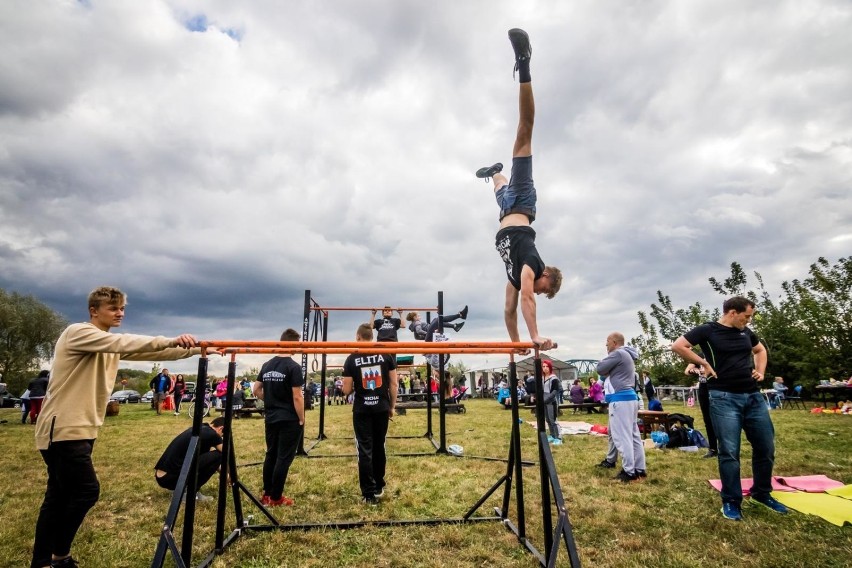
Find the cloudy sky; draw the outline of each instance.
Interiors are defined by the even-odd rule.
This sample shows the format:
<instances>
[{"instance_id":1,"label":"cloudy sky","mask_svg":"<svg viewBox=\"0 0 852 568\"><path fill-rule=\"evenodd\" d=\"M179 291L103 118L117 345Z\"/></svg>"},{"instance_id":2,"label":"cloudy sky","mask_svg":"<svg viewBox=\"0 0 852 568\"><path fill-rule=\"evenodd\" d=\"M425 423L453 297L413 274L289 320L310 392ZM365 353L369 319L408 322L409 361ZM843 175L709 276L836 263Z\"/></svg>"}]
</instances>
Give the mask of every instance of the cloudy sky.
<instances>
[{"instance_id":1,"label":"cloudy sky","mask_svg":"<svg viewBox=\"0 0 852 568\"><path fill-rule=\"evenodd\" d=\"M206 339L275 340L284 327L299 327L306 288L322 306L434 306L442 289L448 312L469 303L472 316L458 339L503 340L504 269L493 245L498 215L490 187L473 176L477 167L509 161L517 118L517 90L507 29L522 26L533 39L532 74L537 106L533 151L538 196L537 243L543 260L564 270L565 283L555 300L539 299L539 329L560 343L559 358L599 358L608 331L638 334L637 310L647 310L660 288L678 305L720 302L706 278L727 276L732 260L760 273L774 291L783 279L800 278L820 255L833 262L852 251L852 66L852 5L846 1L574 1L568 2L365 0L358 1L194 0L5 0L0 12L0 288L34 295L74 321L86 320L85 295L98 284L118 285L130 295L123 332L171 335L188 331ZM369 313L335 313L330 318L329 339L348 340ZM472 367L503 364L493 356L462 358ZM213 362L212 372L224 372L225 362ZM194 371L194 361L171 367Z\"/></svg>"}]
</instances>

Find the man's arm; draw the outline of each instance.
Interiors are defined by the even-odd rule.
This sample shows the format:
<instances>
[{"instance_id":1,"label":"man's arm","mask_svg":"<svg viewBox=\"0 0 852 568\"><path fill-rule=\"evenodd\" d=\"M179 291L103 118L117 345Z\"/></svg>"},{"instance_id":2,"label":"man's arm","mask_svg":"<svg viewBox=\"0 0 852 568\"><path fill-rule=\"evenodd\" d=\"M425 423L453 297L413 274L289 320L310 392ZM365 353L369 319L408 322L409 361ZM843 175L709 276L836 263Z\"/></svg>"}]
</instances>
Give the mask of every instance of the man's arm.
<instances>
[{"instance_id":1,"label":"man's arm","mask_svg":"<svg viewBox=\"0 0 852 568\"><path fill-rule=\"evenodd\" d=\"M344 396L349 396L353 392L354 388L353 379L352 377L344 376L342 378L343 382L342 389Z\"/></svg>"},{"instance_id":2,"label":"man's arm","mask_svg":"<svg viewBox=\"0 0 852 568\"><path fill-rule=\"evenodd\" d=\"M684 336L680 336L671 346L671 350L688 362L697 366L703 366L705 375L708 378L715 377L716 375L715 371L709 363L698 355L692 348L692 346Z\"/></svg>"},{"instance_id":3,"label":"man's arm","mask_svg":"<svg viewBox=\"0 0 852 568\"><path fill-rule=\"evenodd\" d=\"M389 389L390 402L389 415L392 418L394 414L398 391L398 377L396 369L391 369L389 373L390 380Z\"/></svg>"},{"instance_id":4,"label":"man's arm","mask_svg":"<svg viewBox=\"0 0 852 568\"><path fill-rule=\"evenodd\" d=\"M301 385L297 387L292 387L293 399L294 407L298 417L300 426L303 426L305 423L304 408L304 399Z\"/></svg>"},{"instance_id":5,"label":"man's arm","mask_svg":"<svg viewBox=\"0 0 852 568\"><path fill-rule=\"evenodd\" d=\"M263 400L264 398L263 387L263 383L260 381L254 381L252 385L252 393L257 399Z\"/></svg>"},{"instance_id":6,"label":"man's arm","mask_svg":"<svg viewBox=\"0 0 852 568\"><path fill-rule=\"evenodd\" d=\"M511 342L520 342L517 319L517 307L519 292L514 288L510 282L507 282L504 315L505 322Z\"/></svg>"},{"instance_id":7,"label":"man's arm","mask_svg":"<svg viewBox=\"0 0 852 568\"><path fill-rule=\"evenodd\" d=\"M531 340L540 346L540 349L545 350L552 348L552 343L551 339L539 336L537 326L535 293L534 289L535 277L534 271L527 265L524 265L521 271L521 285L520 296L521 310L529 332ZM517 334L517 323L515 323L516 332Z\"/></svg>"},{"instance_id":8,"label":"man's arm","mask_svg":"<svg viewBox=\"0 0 852 568\"><path fill-rule=\"evenodd\" d=\"M755 367L753 370L752 376L759 382L764 381L764 375L768 360L768 358L766 350L762 343L758 343L752 350L754 359Z\"/></svg>"}]
</instances>

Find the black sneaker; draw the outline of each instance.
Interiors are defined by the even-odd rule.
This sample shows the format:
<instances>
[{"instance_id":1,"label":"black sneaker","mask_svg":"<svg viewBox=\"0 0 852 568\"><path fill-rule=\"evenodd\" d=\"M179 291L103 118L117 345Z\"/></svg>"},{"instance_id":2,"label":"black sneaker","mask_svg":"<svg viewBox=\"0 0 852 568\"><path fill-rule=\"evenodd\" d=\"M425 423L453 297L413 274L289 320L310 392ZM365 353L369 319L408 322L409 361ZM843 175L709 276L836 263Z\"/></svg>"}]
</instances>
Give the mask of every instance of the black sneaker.
<instances>
[{"instance_id":1,"label":"black sneaker","mask_svg":"<svg viewBox=\"0 0 852 568\"><path fill-rule=\"evenodd\" d=\"M514 51L516 61L513 74L518 71L518 61L529 60L531 57L531 47L528 34L523 30L514 27L513 29L509 30L508 35Z\"/></svg>"},{"instance_id":2,"label":"black sneaker","mask_svg":"<svg viewBox=\"0 0 852 568\"><path fill-rule=\"evenodd\" d=\"M454 331L458 332L464 326L465 322L463 321L459 323L450 324L450 325Z\"/></svg>"},{"instance_id":3,"label":"black sneaker","mask_svg":"<svg viewBox=\"0 0 852 568\"><path fill-rule=\"evenodd\" d=\"M489 167L484 167L479 169L476 173L476 177L483 179L488 182L493 175L502 171L503 167L503 163L496 163Z\"/></svg>"},{"instance_id":4,"label":"black sneaker","mask_svg":"<svg viewBox=\"0 0 852 568\"><path fill-rule=\"evenodd\" d=\"M51 562L51 568L78 568L78 563L70 556L69 556L60 560L55 560Z\"/></svg>"},{"instance_id":5,"label":"black sneaker","mask_svg":"<svg viewBox=\"0 0 852 568\"><path fill-rule=\"evenodd\" d=\"M624 483L628 483L639 480L639 476L635 473L633 474L629 474L622 469L613 479L620 482Z\"/></svg>"},{"instance_id":6,"label":"black sneaker","mask_svg":"<svg viewBox=\"0 0 852 568\"><path fill-rule=\"evenodd\" d=\"M639 478L647 478L647 474L646 470L642 469L637 469L636 468L635 473L638 477Z\"/></svg>"},{"instance_id":7,"label":"black sneaker","mask_svg":"<svg viewBox=\"0 0 852 568\"><path fill-rule=\"evenodd\" d=\"M714 458L718 455L716 450L708 450L708 452L701 458Z\"/></svg>"},{"instance_id":8,"label":"black sneaker","mask_svg":"<svg viewBox=\"0 0 852 568\"><path fill-rule=\"evenodd\" d=\"M616 464L613 462L609 462L609 461L605 459L600 462L600 463L595 466L597 467L606 469L610 469L615 468Z\"/></svg>"},{"instance_id":9,"label":"black sneaker","mask_svg":"<svg viewBox=\"0 0 852 568\"><path fill-rule=\"evenodd\" d=\"M462 319L466 319L468 314L468 306L466 305L459 313L460 318ZM501 168L502 170L502 166L501 164Z\"/></svg>"},{"instance_id":10,"label":"black sneaker","mask_svg":"<svg viewBox=\"0 0 852 568\"><path fill-rule=\"evenodd\" d=\"M369 506L377 506L379 503L378 499L374 496L364 496L362 499L362 503Z\"/></svg>"}]
</instances>

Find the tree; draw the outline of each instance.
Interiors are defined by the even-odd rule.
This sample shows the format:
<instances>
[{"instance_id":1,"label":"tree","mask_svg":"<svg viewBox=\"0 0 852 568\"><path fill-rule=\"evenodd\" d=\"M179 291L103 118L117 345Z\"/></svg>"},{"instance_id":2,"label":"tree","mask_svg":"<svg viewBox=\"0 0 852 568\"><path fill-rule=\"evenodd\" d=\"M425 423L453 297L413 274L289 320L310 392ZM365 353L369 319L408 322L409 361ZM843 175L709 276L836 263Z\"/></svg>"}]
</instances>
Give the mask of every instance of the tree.
<instances>
[{"instance_id":1,"label":"tree","mask_svg":"<svg viewBox=\"0 0 852 568\"><path fill-rule=\"evenodd\" d=\"M9 293L0 288L0 373L12 392L19 393L24 389L30 377L39 367L43 361L47 361L52 357L55 344L59 336L68 324L65 319L49 307L30 295L25 296L14 292Z\"/></svg>"},{"instance_id":2,"label":"tree","mask_svg":"<svg viewBox=\"0 0 852 568\"><path fill-rule=\"evenodd\" d=\"M803 280L795 279L781 284L782 295L774 300L767 291L760 273L754 272L757 287L750 287L748 277L739 262L730 263L731 275L721 281L712 276L708 279L712 288L725 298L741 294L756 303L756 309L751 325L768 350L767 377L782 376L809 389L822 379L846 377L852 372L852 258L840 258L834 266L821 256L809 269L809 276ZM650 318L643 311L638 313L642 334L630 341L640 350L640 363L662 382L683 383L682 362L669 351L668 345L685 331L703 322L718 319L720 310L707 311L698 303L683 309L674 308L669 297L658 291L658 304L652 304Z\"/></svg>"}]
</instances>

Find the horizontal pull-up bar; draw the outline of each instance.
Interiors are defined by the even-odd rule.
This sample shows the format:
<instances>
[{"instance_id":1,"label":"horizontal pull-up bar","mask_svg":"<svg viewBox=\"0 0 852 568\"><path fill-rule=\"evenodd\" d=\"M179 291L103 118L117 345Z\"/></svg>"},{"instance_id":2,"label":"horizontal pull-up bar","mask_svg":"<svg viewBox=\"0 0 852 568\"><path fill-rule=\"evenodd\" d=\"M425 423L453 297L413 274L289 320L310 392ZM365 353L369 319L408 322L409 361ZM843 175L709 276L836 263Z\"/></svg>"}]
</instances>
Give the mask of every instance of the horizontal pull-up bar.
<instances>
[{"instance_id":1,"label":"horizontal pull-up bar","mask_svg":"<svg viewBox=\"0 0 852 568\"><path fill-rule=\"evenodd\" d=\"M474 349L480 348L487 349L499 349L511 351L522 349L537 349L537 344L530 342L436 342L412 341L386 342L346 341L247 341L230 340L221 340L217 341L200 341L199 346L203 348L261 348L301 352L306 349L346 348L350 349L355 348L361 350L374 349L392 350L396 352L402 352L407 350L432 349L430 343L440 349L441 343L446 347Z\"/></svg>"},{"instance_id":2,"label":"horizontal pull-up bar","mask_svg":"<svg viewBox=\"0 0 852 568\"><path fill-rule=\"evenodd\" d=\"M350 354L354 353L375 354L471 354L486 354L491 353L514 354L518 352L519 348L451 347L443 347L412 349L375 348L358 346L360 347L301 348L296 349L288 348L242 348L236 347L223 349L224 354L265 354L288 353L311 354Z\"/></svg>"},{"instance_id":3,"label":"horizontal pull-up bar","mask_svg":"<svg viewBox=\"0 0 852 568\"><path fill-rule=\"evenodd\" d=\"M387 309L395 312L404 311L437 311L437 307L400 307L388 308L380 307L376 308L372 307L333 307L311 306L310 310L317 311L373 311L380 312Z\"/></svg>"}]
</instances>

